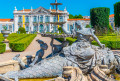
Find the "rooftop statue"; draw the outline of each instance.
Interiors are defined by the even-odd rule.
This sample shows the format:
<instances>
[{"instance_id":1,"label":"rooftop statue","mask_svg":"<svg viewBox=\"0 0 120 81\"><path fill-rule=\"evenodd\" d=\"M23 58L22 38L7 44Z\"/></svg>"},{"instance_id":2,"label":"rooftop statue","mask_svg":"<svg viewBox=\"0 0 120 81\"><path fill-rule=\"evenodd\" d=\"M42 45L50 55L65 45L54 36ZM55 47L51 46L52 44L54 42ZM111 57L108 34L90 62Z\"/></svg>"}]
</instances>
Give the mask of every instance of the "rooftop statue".
<instances>
[{"instance_id":1,"label":"rooftop statue","mask_svg":"<svg viewBox=\"0 0 120 81\"><path fill-rule=\"evenodd\" d=\"M84 74L90 73L96 65L107 65L109 66L108 69L113 67L114 66L119 64L118 58L120 58L119 56L116 58L113 53L109 48L105 48L105 45L100 43L99 39L95 36L94 31L94 30L90 28L86 28L83 26L82 26L80 22L76 22L77 28L78 26L78 31L74 31L73 35L78 37L77 41L72 44L72 45L65 47L56 55L49 58L44 59L37 63L31 67L27 68L23 70L18 71L14 71L6 73L7 74L0 75L0 77L14 79L18 80L20 78L38 78L49 77L53 77L62 76L63 68L63 67L67 66L71 66L80 68ZM91 37L93 37L97 42L100 46L101 47L97 46L91 45ZM72 33L67 31L63 28L64 33L68 34ZM61 56L62 55L64 56Z\"/></svg>"}]
</instances>

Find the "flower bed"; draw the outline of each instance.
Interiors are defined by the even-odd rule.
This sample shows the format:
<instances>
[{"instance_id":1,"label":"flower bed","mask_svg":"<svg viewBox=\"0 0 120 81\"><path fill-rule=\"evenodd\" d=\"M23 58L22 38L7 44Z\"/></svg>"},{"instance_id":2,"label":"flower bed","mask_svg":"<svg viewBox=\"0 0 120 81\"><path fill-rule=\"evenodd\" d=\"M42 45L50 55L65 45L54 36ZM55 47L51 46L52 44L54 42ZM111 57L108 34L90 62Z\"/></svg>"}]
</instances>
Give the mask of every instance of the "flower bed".
<instances>
[{"instance_id":1,"label":"flower bed","mask_svg":"<svg viewBox=\"0 0 120 81\"><path fill-rule=\"evenodd\" d=\"M21 52L25 50L32 41L36 36L36 34L29 34L29 35L20 40L11 42L10 43L9 45L12 50L14 51Z\"/></svg>"}]
</instances>

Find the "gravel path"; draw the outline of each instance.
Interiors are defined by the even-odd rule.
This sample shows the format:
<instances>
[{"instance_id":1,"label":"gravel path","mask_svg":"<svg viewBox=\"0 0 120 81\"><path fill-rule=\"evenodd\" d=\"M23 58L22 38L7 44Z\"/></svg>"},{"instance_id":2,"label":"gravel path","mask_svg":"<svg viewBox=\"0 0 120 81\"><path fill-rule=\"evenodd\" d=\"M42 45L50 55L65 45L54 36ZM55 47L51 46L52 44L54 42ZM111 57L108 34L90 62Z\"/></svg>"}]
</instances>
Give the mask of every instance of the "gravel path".
<instances>
[{"instance_id":1,"label":"gravel path","mask_svg":"<svg viewBox=\"0 0 120 81\"><path fill-rule=\"evenodd\" d=\"M45 57L51 53L52 51L51 50L50 41L51 43L51 38L47 37L42 37L39 33L27 48L25 51L21 52L9 52L1 54L0 55L0 62L5 62L12 59L15 55L20 54L20 57L23 57L27 55L35 55L38 50L40 50L40 45L35 41L38 39L45 41L44 42L48 44L48 48L45 52L44 58ZM54 39L54 44L60 44L60 42L59 42L55 40Z\"/></svg>"}]
</instances>

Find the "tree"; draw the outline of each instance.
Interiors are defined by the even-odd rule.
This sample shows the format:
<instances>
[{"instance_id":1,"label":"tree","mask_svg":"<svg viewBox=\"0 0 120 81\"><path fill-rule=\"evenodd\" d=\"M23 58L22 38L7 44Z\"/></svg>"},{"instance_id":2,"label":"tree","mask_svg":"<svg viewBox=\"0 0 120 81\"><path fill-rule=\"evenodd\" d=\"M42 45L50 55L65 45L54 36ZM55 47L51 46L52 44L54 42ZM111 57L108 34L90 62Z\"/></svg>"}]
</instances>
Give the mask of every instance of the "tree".
<instances>
[{"instance_id":1,"label":"tree","mask_svg":"<svg viewBox=\"0 0 120 81\"><path fill-rule=\"evenodd\" d=\"M79 14L78 17L79 19L83 19L83 16Z\"/></svg>"},{"instance_id":2,"label":"tree","mask_svg":"<svg viewBox=\"0 0 120 81\"><path fill-rule=\"evenodd\" d=\"M105 33L107 32L105 31L109 29L109 17L110 9L105 7L100 7L98 8L92 8L90 11L90 18L92 27L94 27L97 33L97 30L99 31L98 32ZM97 29L96 29L96 28L97 28Z\"/></svg>"},{"instance_id":3,"label":"tree","mask_svg":"<svg viewBox=\"0 0 120 81\"><path fill-rule=\"evenodd\" d=\"M22 33L26 33L25 28L21 27L18 29L18 32Z\"/></svg>"},{"instance_id":4,"label":"tree","mask_svg":"<svg viewBox=\"0 0 120 81\"><path fill-rule=\"evenodd\" d=\"M120 27L120 2L118 2L114 4L114 17L115 25L116 27Z\"/></svg>"},{"instance_id":5,"label":"tree","mask_svg":"<svg viewBox=\"0 0 120 81\"><path fill-rule=\"evenodd\" d=\"M82 15L79 14L79 15L72 16L74 15L70 14L69 15L69 19L83 19Z\"/></svg>"},{"instance_id":6,"label":"tree","mask_svg":"<svg viewBox=\"0 0 120 81\"><path fill-rule=\"evenodd\" d=\"M69 14L69 19L74 19L74 16L71 14Z\"/></svg>"},{"instance_id":7,"label":"tree","mask_svg":"<svg viewBox=\"0 0 120 81\"><path fill-rule=\"evenodd\" d=\"M90 25L86 25L86 28L91 28L91 26Z\"/></svg>"}]
</instances>

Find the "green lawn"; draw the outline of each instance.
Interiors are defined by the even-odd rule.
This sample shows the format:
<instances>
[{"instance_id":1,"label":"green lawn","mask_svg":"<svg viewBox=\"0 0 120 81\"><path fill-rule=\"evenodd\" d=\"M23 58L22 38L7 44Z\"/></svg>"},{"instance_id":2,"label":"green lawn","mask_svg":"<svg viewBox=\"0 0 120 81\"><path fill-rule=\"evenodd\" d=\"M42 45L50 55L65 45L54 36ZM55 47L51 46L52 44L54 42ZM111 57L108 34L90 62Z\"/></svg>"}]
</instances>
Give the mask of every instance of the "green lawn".
<instances>
[{"instance_id":1,"label":"green lawn","mask_svg":"<svg viewBox=\"0 0 120 81\"><path fill-rule=\"evenodd\" d=\"M7 39L11 42L9 42L10 48L14 51L20 52L25 50L32 41L36 36L36 34L22 34L12 33L11 35L10 33ZM4 44L1 42L5 39L4 38L2 34L0 34L0 45L1 49L0 47L0 53L6 52L5 51L5 44Z\"/></svg>"}]
</instances>

